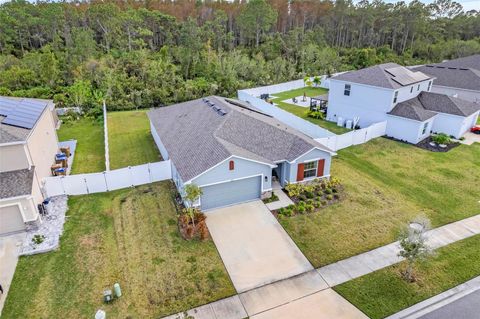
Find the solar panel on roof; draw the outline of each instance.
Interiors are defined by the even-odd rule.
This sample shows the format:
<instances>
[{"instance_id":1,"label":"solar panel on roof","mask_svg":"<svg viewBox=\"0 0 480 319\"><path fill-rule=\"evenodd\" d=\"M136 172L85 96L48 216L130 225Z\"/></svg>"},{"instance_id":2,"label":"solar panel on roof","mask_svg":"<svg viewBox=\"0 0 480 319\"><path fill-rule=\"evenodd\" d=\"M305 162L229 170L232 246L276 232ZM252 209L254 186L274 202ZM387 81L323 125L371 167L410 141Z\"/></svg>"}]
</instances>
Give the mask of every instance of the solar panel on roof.
<instances>
[{"instance_id":1,"label":"solar panel on roof","mask_svg":"<svg viewBox=\"0 0 480 319\"><path fill-rule=\"evenodd\" d=\"M393 76L392 80L393 80L403 86L409 85L418 82L428 79L428 76L420 72L413 72L403 67L397 67L393 68L385 69L385 71Z\"/></svg>"},{"instance_id":2,"label":"solar panel on roof","mask_svg":"<svg viewBox=\"0 0 480 319\"><path fill-rule=\"evenodd\" d=\"M0 103L6 102L4 103L10 107L5 108L6 112L5 116L7 117L1 123L11 125L29 129L33 128L46 106L48 102L31 100L24 99L16 101L3 98L0 101Z\"/></svg>"}]
</instances>

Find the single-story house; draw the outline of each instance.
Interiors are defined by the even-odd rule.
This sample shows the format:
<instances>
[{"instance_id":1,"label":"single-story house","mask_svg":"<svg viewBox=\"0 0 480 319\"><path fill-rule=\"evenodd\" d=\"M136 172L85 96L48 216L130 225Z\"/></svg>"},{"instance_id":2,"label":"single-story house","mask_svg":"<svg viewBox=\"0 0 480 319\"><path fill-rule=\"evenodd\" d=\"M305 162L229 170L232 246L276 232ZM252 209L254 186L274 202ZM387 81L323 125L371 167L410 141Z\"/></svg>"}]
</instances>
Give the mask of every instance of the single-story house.
<instances>
[{"instance_id":1,"label":"single-story house","mask_svg":"<svg viewBox=\"0 0 480 319\"><path fill-rule=\"evenodd\" d=\"M271 196L273 179L283 185L312 180L316 178L329 178L330 172L331 158L334 152L305 135L275 119L255 109L247 103L216 96L186 102L170 106L153 109L148 113L153 137L164 159L171 160L173 179L179 191L183 195L184 185L192 183L200 187L203 193L196 205L206 210Z\"/></svg>"},{"instance_id":2,"label":"single-story house","mask_svg":"<svg viewBox=\"0 0 480 319\"><path fill-rule=\"evenodd\" d=\"M435 81L433 76L417 71L409 69L394 63L386 63L359 70L340 74L330 79L329 99L327 113L327 120L338 122L343 122L349 120L363 127L380 122L386 122L386 135L415 144L429 136L431 132L438 133L445 133L460 139L476 122L479 114L480 104L468 101L448 95L431 92Z\"/></svg>"},{"instance_id":3,"label":"single-story house","mask_svg":"<svg viewBox=\"0 0 480 319\"><path fill-rule=\"evenodd\" d=\"M420 71L435 78L431 91L457 97L472 102L480 103L480 54L470 56L446 61L441 63L429 64L412 68L417 71Z\"/></svg>"},{"instance_id":4,"label":"single-story house","mask_svg":"<svg viewBox=\"0 0 480 319\"><path fill-rule=\"evenodd\" d=\"M0 235L25 230L26 224L40 221L38 205L44 201L41 183L44 177L51 175L51 167L58 149L58 141L55 126L53 101L22 98L0 97Z\"/></svg>"}]
</instances>

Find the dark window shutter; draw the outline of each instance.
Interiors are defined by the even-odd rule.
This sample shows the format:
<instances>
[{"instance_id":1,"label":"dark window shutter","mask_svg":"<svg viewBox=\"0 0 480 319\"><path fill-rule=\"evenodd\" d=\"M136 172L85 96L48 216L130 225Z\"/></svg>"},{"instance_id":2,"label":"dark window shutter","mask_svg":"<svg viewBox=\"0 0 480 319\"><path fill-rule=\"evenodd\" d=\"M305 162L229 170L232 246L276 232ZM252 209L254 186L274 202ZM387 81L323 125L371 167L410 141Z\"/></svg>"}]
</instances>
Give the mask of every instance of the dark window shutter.
<instances>
[{"instance_id":1,"label":"dark window shutter","mask_svg":"<svg viewBox=\"0 0 480 319\"><path fill-rule=\"evenodd\" d=\"M317 176L318 177L320 177L324 175L324 169L325 163L325 159L322 159L318 161Z\"/></svg>"},{"instance_id":2,"label":"dark window shutter","mask_svg":"<svg viewBox=\"0 0 480 319\"><path fill-rule=\"evenodd\" d=\"M234 170L234 162L232 159L229 163L229 170Z\"/></svg>"},{"instance_id":3,"label":"dark window shutter","mask_svg":"<svg viewBox=\"0 0 480 319\"><path fill-rule=\"evenodd\" d=\"M300 163L299 165L298 163L297 174L297 181L302 181L304 178L304 163Z\"/></svg>"}]
</instances>

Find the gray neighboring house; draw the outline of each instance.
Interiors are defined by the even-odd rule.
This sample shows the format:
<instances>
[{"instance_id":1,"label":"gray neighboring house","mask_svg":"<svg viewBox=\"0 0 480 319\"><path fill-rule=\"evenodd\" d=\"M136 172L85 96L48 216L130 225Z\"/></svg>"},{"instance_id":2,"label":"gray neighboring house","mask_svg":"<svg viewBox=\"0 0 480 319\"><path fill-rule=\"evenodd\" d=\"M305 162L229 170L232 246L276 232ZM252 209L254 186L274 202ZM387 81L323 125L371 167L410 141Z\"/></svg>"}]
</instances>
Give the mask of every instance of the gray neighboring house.
<instances>
[{"instance_id":1,"label":"gray neighboring house","mask_svg":"<svg viewBox=\"0 0 480 319\"><path fill-rule=\"evenodd\" d=\"M468 101L480 103L480 53L472 56L446 61L441 63L431 64L415 67L413 69L424 73L436 78L431 91L458 97Z\"/></svg>"},{"instance_id":2,"label":"gray neighboring house","mask_svg":"<svg viewBox=\"0 0 480 319\"><path fill-rule=\"evenodd\" d=\"M183 194L184 185L193 183L201 187L203 193L196 206L200 206L202 211L272 196L272 179L276 180L283 186L289 183L305 182L317 178L329 178L330 172L331 158L334 152L298 131L240 101L214 96L209 97L151 110L148 114L150 121L152 135L164 159L170 159L172 166L172 177L180 193Z\"/></svg>"}]
</instances>

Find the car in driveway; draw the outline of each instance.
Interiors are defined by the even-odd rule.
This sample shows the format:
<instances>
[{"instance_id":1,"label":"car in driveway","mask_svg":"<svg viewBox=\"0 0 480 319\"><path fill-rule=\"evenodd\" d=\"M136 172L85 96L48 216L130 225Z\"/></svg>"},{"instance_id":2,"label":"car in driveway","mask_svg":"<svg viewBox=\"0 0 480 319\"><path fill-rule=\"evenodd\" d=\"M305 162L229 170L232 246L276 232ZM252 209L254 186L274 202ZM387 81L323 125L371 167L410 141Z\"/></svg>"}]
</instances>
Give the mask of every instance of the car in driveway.
<instances>
[{"instance_id":1,"label":"car in driveway","mask_svg":"<svg viewBox=\"0 0 480 319\"><path fill-rule=\"evenodd\" d=\"M470 131L475 134L479 134L480 136L480 125L475 125L477 126L472 127Z\"/></svg>"}]
</instances>

